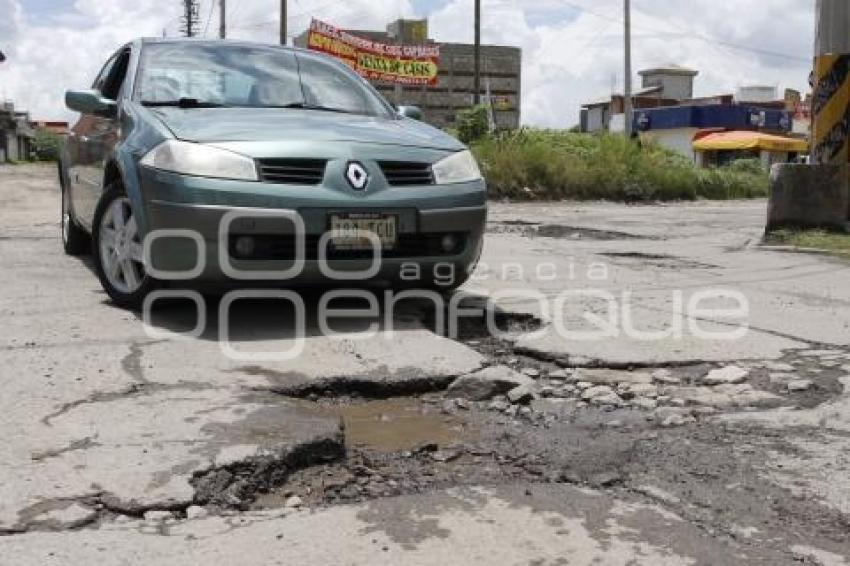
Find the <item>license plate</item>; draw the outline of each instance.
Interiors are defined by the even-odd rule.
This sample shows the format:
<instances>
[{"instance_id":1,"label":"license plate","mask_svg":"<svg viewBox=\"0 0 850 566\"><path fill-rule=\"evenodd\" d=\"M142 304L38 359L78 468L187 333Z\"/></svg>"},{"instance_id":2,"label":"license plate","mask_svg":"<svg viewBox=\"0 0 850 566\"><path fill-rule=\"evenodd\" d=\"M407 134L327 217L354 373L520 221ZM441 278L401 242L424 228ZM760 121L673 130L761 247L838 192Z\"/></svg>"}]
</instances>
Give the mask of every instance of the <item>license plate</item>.
<instances>
[{"instance_id":1,"label":"license plate","mask_svg":"<svg viewBox=\"0 0 850 566\"><path fill-rule=\"evenodd\" d=\"M397 233L398 217L394 215L389 215L377 213L347 213L330 215L331 244L334 249L341 250L371 250L373 245L370 239L359 232L371 232L378 236L382 249L392 249L396 246L398 238Z\"/></svg>"}]
</instances>

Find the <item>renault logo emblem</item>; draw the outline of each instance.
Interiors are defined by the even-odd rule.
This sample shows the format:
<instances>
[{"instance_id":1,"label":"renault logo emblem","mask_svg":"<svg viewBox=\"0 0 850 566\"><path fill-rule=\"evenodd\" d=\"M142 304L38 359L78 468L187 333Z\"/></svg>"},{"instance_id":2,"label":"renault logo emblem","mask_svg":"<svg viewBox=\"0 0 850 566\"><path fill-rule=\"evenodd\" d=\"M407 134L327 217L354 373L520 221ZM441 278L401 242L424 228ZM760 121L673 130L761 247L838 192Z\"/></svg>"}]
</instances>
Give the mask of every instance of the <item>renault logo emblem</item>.
<instances>
[{"instance_id":1,"label":"renault logo emblem","mask_svg":"<svg viewBox=\"0 0 850 566\"><path fill-rule=\"evenodd\" d=\"M356 190L364 190L369 182L369 175L363 165L358 162L349 162L346 171L346 178L351 187Z\"/></svg>"}]
</instances>

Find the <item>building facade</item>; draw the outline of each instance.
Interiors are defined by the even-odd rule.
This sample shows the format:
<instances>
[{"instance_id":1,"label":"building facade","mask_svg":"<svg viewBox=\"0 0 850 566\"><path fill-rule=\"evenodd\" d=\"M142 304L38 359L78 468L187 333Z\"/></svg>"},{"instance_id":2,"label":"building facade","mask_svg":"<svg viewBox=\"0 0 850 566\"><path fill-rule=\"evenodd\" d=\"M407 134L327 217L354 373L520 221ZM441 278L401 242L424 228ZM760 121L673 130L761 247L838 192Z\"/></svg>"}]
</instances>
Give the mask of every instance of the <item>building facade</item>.
<instances>
[{"instance_id":1,"label":"building facade","mask_svg":"<svg viewBox=\"0 0 850 566\"><path fill-rule=\"evenodd\" d=\"M28 113L16 111L13 103L9 102L0 103L0 164L11 161L26 160L31 158L33 150L32 141L34 137L34 131L31 126Z\"/></svg>"},{"instance_id":2,"label":"building facade","mask_svg":"<svg viewBox=\"0 0 850 566\"><path fill-rule=\"evenodd\" d=\"M736 104L710 104L708 105L691 105L639 110L635 111L634 126L641 139L668 148L688 157L696 163L700 163L703 155L695 150L693 143L698 134L713 131L743 131L762 132L779 136L785 136L791 132L791 113L786 110Z\"/></svg>"},{"instance_id":3,"label":"building facade","mask_svg":"<svg viewBox=\"0 0 850 566\"><path fill-rule=\"evenodd\" d=\"M421 108L426 122L441 128L453 126L458 112L473 107L475 99L474 78L474 44L440 43L439 82L434 86L404 87L374 80L373 86L394 105L413 105ZM514 129L519 127L521 118L521 105L522 53L520 48L505 46L481 45L481 69L480 90L481 100L485 101L489 97L493 111L494 126L499 129ZM398 20L388 25L386 31L350 30L345 31L379 42L412 44L435 43L428 35L427 20ZM307 32L295 39L296 46L307 47Z\"/></svg>"},{"instance_id":4,"label":"building facade","mask_svg":"<svg viewBox=\"0 0 850 566\"><path fill-rule=\"evenodd\" d=\"M641 139L675 151L698 163L709 164L711 155L694 149L695 138L709 132L755 132L765 134L764 140L772 136L787 137L795 132L795 105L801 107L800 95L792 96L792 91L787 92L784 100L779 100L777 87L756 86L740 88L737 95L728 94L694 99L694 83L698 71L674 65L639 71L642 81L641 89L634 93L633 131L638 133ZM615 93L608 99L583 105L581 115L581 131L587 133L606 132L621 132L625 131L624 96ZM747 152L761 158L765 165L790 158L795 152ZM793 139L789 139L789 144L798 148Z\"/></svg>"}]
</instances>

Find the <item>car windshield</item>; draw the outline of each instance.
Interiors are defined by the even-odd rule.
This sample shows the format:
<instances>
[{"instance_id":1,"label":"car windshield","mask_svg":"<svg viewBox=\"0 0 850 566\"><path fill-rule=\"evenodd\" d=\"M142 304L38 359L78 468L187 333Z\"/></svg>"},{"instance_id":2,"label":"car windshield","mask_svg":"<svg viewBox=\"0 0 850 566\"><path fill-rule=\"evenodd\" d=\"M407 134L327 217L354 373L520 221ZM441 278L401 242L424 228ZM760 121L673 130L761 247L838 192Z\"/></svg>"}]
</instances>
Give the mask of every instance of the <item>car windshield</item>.
<instances>
[{"instance_id":1,"label":"car windshield","mask_svg":"<svg viewBox=\"0 0 850 566\"><path fill-rule=\"evenodd\" d=\"M319 56L271 47L212 44L190 44L184 43L149 44L143 49L139 83L135 97L144 104L153 106L214 107L297 108L387 117L391 116L388 105L358 76L336 63Z\"/></svg>"}]
</instances>

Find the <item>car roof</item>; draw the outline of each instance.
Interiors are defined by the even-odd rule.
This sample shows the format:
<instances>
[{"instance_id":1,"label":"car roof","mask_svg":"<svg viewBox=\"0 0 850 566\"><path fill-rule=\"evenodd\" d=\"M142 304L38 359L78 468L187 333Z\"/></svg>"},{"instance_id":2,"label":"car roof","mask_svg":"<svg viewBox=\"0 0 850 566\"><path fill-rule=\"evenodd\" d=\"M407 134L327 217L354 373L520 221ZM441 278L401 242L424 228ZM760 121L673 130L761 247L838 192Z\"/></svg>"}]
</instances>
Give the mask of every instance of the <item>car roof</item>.
<instances>
[{"instance_id":1,"label":"car roof","mask_svg":"<svg viewBox=\"0 0 850 566\"><path fill-rule=\"evenodd\" d=\"M298 47L279 45L281 44L255 42L242 40L194 38L180 37L143 37L138 40L142 45L161 44L211 45L216 45L238 47L250 47L273 48L290 51L299 52L309 52L309 51Z\"/></svg>"}]
</instances>

